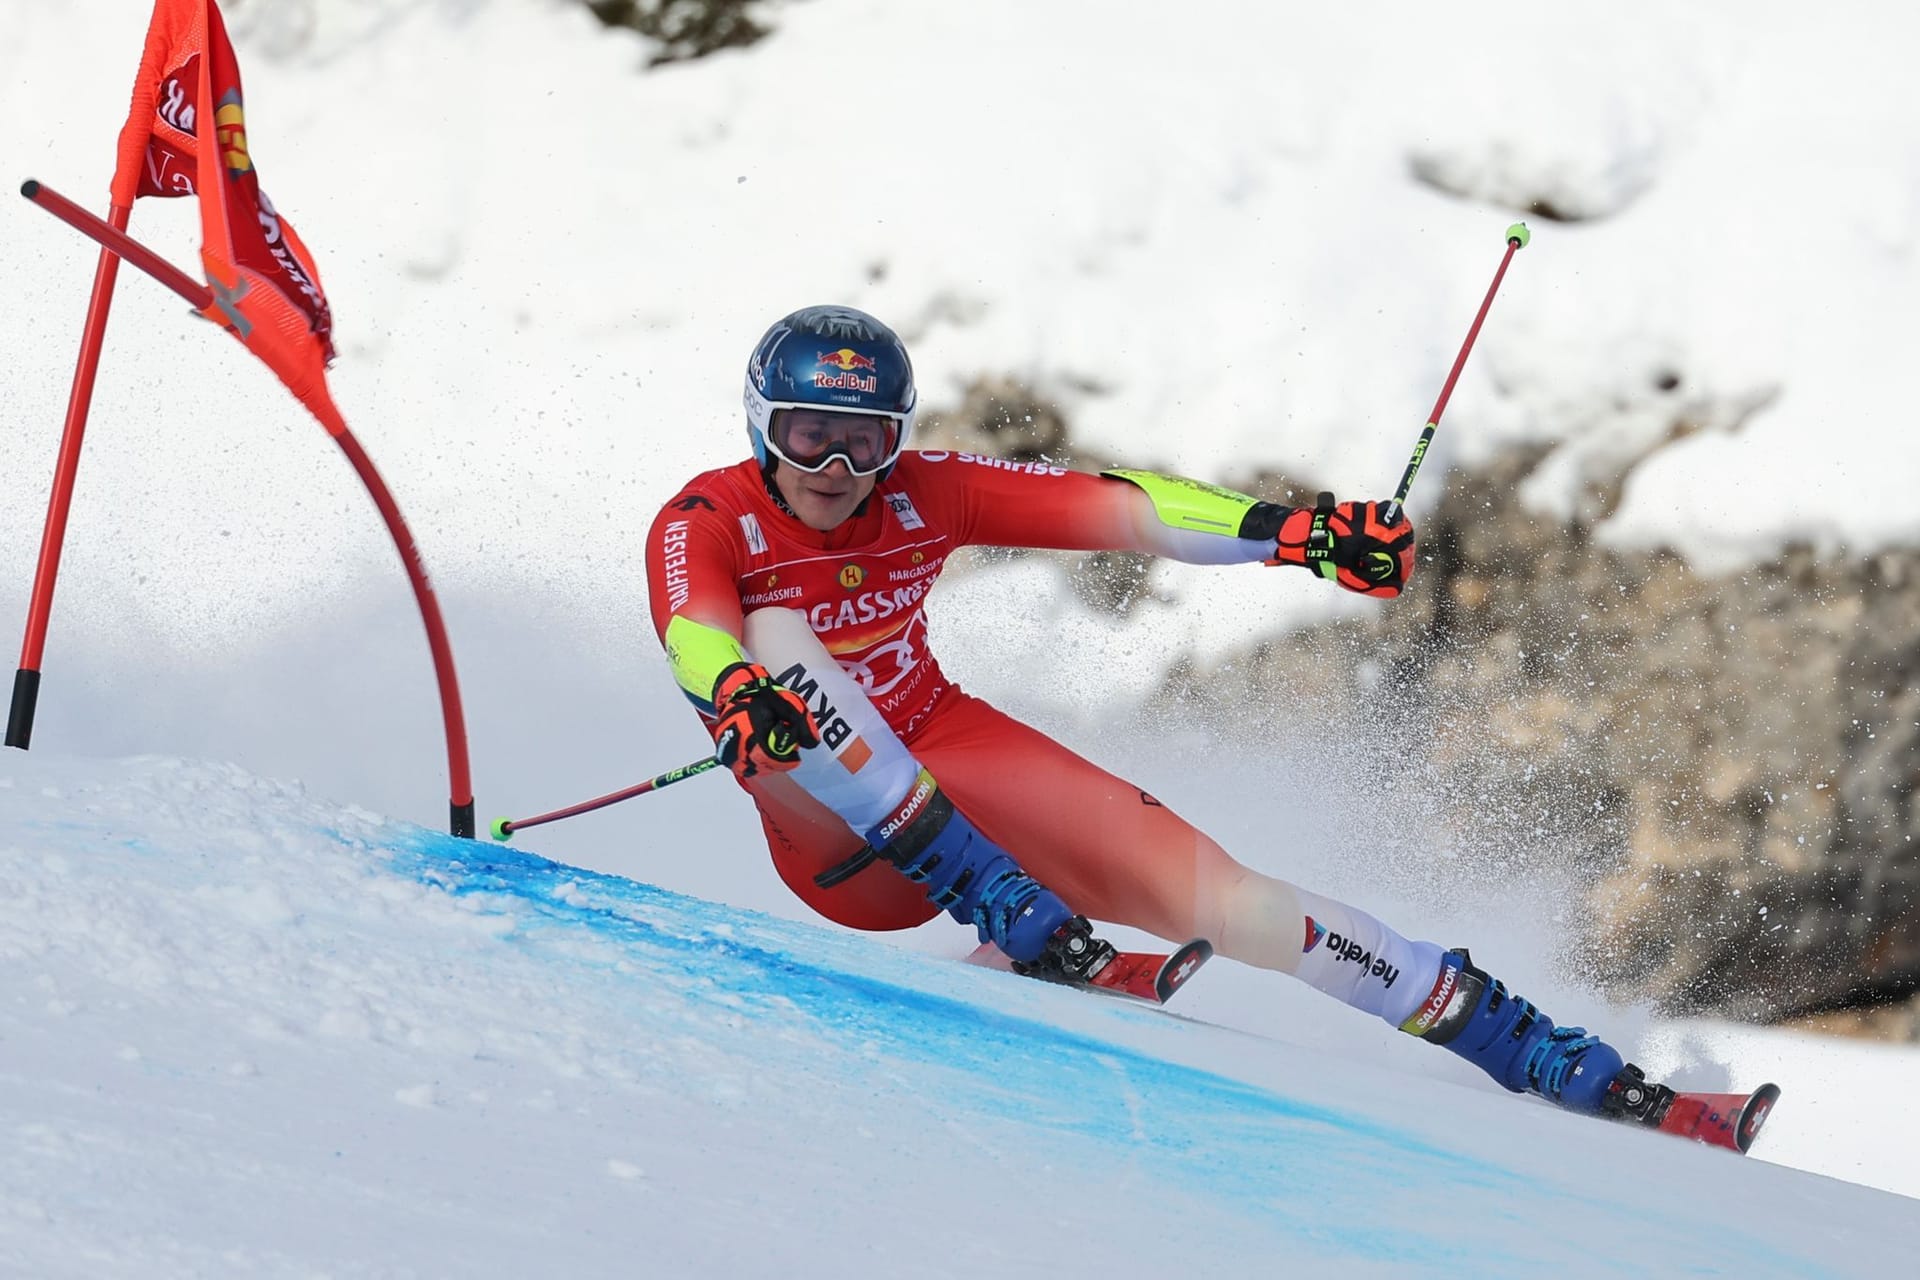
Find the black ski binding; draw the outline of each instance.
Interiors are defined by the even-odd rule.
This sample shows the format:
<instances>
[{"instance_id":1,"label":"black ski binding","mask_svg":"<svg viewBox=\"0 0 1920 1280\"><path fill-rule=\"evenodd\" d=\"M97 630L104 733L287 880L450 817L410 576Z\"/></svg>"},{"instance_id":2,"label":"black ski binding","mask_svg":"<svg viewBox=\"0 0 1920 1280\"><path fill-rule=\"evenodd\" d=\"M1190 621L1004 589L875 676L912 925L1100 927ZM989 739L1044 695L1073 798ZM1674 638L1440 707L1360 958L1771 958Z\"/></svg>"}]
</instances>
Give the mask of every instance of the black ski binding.
<instances>
[{"instance_id":1,"label":"black ski binding","mask_svg":"<svg viewBox=\"0 0 1920 1280\"><path fill-rule=\"evenodd\" d=\"M1011 967L1015 973L1044 980L1088 985L1113 959L1117 951L1111 944L1095 936L1090 923L1084 916L1075 915L1057 930L1038 959L1029 963L1014 961Z\"/></svg>"},{"instance_id":2,"label":"black ski binding","mask_svg":"<svg viewBox=\"0 0 1920 1280\"><path fill-rule=\"evenodd\" d=\"M1626 1064L1611 1083L1601 1105L1602 1114L1609 1118L1636 1123L1652 1128L1658 1128L1677 1093L1667 1086L1647 1081L1642 1069L1633 1064Z\"/></svg>"}]
</instances>

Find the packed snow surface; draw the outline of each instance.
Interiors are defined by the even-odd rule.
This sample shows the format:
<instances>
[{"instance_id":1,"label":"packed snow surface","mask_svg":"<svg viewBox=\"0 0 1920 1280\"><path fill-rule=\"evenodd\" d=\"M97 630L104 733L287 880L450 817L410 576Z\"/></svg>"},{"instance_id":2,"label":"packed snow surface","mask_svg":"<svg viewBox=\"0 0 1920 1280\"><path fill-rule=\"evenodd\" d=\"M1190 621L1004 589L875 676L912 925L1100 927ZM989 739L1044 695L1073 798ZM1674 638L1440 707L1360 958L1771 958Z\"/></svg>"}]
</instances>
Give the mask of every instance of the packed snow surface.
<instances>
[{"instance_id":1,"label":"packed snow surface","mask_svg":"<svg viewBox=\"0 0 1920 1280\"><path fill-rule=\"evenodd\" d=\"M1772 1162L1797 1152L1827 1170L1909 1149L1915 1125L1894 1078L1845 1098L1824 1097L1786 1040L1773 1043L1791 1092L1751 1158L1564 1114L1474 1080L1438 1080L1421 1069L1444 1057L1422 1044L1368 1062L1286 1028L1260 1035L1027 981L871 939L790 922L343 809L228 766L153 757L106 763L33 756L0 777L0 1128L0 1273L25 1277L631 1275L1059 1275L1064 1257L1100 1276L1245 1275L1312 1266L1355 1275L1536 1275L1583 1275L1882 1276L1902 1273L1920 1201ZM1264 975L1275 1005L1323 1001ZM1913 1191L1912 1172L1877 1169Z\"/></svg>"}]
</instances>

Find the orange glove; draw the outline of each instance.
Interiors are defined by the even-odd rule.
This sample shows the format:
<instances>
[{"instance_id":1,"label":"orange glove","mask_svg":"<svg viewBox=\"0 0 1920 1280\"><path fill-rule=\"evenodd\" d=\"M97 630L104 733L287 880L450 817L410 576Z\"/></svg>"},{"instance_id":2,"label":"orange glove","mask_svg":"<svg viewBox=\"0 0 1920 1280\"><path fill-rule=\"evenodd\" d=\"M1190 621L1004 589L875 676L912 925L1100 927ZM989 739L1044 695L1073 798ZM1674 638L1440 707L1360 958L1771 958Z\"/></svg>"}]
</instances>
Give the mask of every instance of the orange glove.
<instances>
[{"instance_id":1,"label":"orange glove","mask_svg":"<svg viewBox=\"0 0 1920 1280\"><path fill-rule=\"evenodd\" d=\"M1307 567L1356 593L1385 598L1397 597L1414 570L1415 529L1402 510L1390 526L1382 520L1382 508L1388 504L1374 501L1336 503L1331 493L1321 493L1315 507L1294 509L1283 521L1276 538L1276 554L1269 564L1292 564Z\"/></svg>"},{"instance_id":2,"label":"orange glove","mask_svg":"<svg viewBox=\"0 0 1920 1280\"><path fill-rule=\"evenodd\" d=\"M783 772L797 767L800 749L818 745L820 738L817 725L802 698L775 682L762 665L740 661L722 671L713 691L717 718L711 727L716 746L714 757L744 780L762 771Z\"/></svg>"}]
</instances>

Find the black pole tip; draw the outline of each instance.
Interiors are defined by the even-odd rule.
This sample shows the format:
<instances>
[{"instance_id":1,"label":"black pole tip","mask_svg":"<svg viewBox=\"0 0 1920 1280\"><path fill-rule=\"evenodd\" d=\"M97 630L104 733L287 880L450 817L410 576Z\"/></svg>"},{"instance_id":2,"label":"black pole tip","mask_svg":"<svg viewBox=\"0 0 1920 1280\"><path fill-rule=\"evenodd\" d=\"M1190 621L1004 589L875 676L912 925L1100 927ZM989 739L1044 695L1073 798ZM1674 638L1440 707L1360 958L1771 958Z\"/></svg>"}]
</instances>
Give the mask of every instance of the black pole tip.
<instances>
[{"instance_id":1,"label":"black pole tip","mask_svg":"<svg viewBox=\"0 0 1920 1280\"><path fill-rule=\"evenodd\" d=\"M40 185L37 180L29 179L22 183L20 190L22 196L31 200L36 197L40 189Z\"/></svg>"},{"instance_id":2,"label":"black pole tip","mask_svg":"<svg viewBox=\"0 0 1920 1280\"><path fill-rule=\"evenodd\" d=\"M41 674L37 669L21 668L16 671L4 745L24 750L29 748L35 716Z\"/></svg>"}]
</instances>

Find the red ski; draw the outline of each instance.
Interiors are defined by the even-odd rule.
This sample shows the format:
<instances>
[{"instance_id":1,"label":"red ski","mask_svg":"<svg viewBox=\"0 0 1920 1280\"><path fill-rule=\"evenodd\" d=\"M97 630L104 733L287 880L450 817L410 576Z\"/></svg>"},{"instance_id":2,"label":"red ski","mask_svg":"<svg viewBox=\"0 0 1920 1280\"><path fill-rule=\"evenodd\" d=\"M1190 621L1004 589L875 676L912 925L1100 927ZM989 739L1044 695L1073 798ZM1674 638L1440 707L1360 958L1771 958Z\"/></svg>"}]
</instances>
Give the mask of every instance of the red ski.
<instances>
[{"instance_id":1,"label":"red ski","mask_svg":"<svg viewBox=\"0 0 1920 1280\"><path fill-rule=\"evenodd\" d=\"M1681 1092L1646 1081L1640 1069L1630 1064L1616 1077L1602 1106L1602 1115L1745 1154L1769 1116L1781 1092L1777 1084L1767 1083L1748 1094Z\"/></svg>"},{"instance_id":2,"label":"red ski","mask_svg":"<svg viewBox=\"0 0 1920 1280\"><path fill-rule=\"evenodd\" d=\"M1778 1084L1766 1083L1749 1094L1675 1093L1654 1126L1660 1131L1743 1153L1748 1151L1780 1095Z\"/></svg>"},{"instance_id":3,"label":"red ski","mask_svg":"<svg viewBox=\"0 0 1920 1280\"><path fill-rule=\"evenodd\" d=\"M1090 987L1164 1005L1214 953L1211 943L1204 939L1193 939L1170 954L1116 951L1110 960L1084 980Z\"/></svg>"},{"instance_id":4,"label":"red ski","mask_svg":"<svg viewBox=\"0 0 1920 1280\"><path fill-rule=\"evenodd\" d=\"M1145 1001L1157 1005L1164 1005L1214 953L1210 941L1195 938L1170 953L1125 951L1108 948L1110 954L1087 963L1084 975L1051 965L1018 965L990 944L983 945L968 957L969 963L1010 971L1051 982Z\"/></svg>"}]
</instances>

